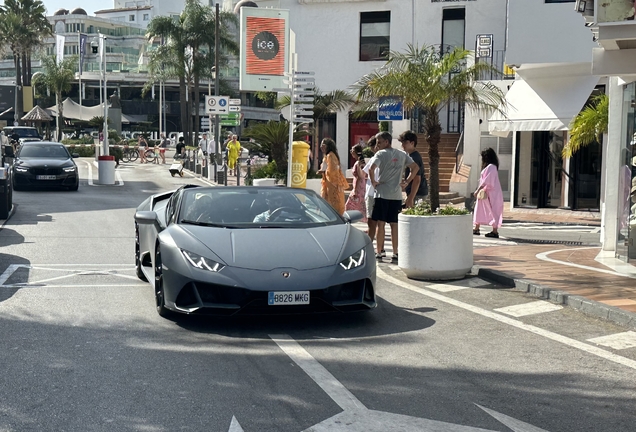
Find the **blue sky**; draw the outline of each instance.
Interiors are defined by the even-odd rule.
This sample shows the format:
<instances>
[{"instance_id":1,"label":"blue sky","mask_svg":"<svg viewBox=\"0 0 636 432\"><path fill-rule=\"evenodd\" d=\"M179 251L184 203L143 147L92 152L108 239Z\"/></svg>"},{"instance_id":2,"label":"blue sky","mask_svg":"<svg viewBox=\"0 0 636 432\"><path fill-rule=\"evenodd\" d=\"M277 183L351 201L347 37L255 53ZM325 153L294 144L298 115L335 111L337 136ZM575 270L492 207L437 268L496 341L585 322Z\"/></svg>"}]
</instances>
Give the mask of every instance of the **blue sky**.
<instances>
[{"instance_id":1,"label":"blue sky","mask_svg":"<svg viewBox=\"0 0 636 432\"><path fill-rule=\"evenodd\" d=\"M114 0L42 0L47 10L47 15L52 15L57 10L61 8L71 10L77 7L82 7L90 15L94 15L95 11L99 10L113 8ZM0 0L0 4L4 4L4 0Z\"/></svg>"}]
</instances>

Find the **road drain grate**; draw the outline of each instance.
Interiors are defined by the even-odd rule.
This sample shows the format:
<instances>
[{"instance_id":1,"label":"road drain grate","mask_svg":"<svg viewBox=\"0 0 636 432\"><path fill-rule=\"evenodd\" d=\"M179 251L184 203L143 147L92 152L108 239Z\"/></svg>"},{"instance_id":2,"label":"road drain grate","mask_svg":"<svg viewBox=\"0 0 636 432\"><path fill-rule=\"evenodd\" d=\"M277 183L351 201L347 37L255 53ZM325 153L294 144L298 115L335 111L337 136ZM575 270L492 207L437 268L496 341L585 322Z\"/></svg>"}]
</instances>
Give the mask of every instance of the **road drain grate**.
<instances>
[{"instance_id":1,"label":"road drain grate","mask_svg":"<svg viewBox=\"0 0 636 432\"><path fill-rule=\"evenodd\" d=\"M555 244L569 246L582 246L585 244L580 241L562 241L556 240L534 239L527 239L507 238L507 240L512 241L518 243L541 244Z\"/></svg>"}]
</instances>

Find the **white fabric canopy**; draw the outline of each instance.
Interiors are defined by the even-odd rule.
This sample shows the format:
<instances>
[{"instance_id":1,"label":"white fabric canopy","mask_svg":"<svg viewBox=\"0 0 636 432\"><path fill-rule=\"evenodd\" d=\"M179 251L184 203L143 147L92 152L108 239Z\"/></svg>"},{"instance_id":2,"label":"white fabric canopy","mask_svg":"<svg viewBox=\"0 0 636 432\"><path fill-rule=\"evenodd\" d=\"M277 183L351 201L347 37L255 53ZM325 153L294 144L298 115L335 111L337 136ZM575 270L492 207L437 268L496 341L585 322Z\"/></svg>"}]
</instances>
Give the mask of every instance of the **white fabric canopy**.
<instances>
[{"instance_id":1,"label":"white fabric canopy","mask_svg":"<svg viewBox=\"0 0 636 432\"><path fill-rule=\"evenodd\" d=\"M516 80L506 95L506 100L508 104L505 117L498 113L493 114L489 120L489 132L494 135L505 136L511 131L545 131L568 130L571 121L580 111L588 99L592 91L599 81L599 77L586 75L586 76L568 76L532 79L527 81L521 80Z\"/></svg>"},{"instance_id":2,"label":"white fabric canopy","mask_svg":"<svg viewBox=\"0 0 636 432\"><path fill-rule=\"evenodd\" d=\"M97 106L93 106L89 107L85 106L81 106L81 117L80 114L80 105L75 102L72 99L68 98L62 102L63 116L64 118L88 121L94 117L103 117L104 113L104 105L103 103ZM57 107L56 105L47 109L51 114L53 116L57 117Z\"/></svg>"}]
</instances>

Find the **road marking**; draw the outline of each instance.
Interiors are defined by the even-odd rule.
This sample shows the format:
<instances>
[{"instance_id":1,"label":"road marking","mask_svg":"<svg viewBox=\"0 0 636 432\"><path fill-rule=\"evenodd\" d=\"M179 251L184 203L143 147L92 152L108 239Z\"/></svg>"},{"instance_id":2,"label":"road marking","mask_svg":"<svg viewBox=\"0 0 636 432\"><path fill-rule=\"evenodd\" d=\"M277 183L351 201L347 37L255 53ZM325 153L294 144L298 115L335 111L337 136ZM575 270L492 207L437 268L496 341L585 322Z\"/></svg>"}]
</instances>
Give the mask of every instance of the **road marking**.
<instances>
[{"instance_id":1,"label":"road marking","mask_svg":"<svg viewBox=\"0 0 636 432\"><path fill-rule=\"evenodd\" d=\"M509 428L515 432L548 432L543 429L521 422L516 419L486 408L477 404L474 404L478 407Z\"/></svg>"},{"instance_id":2,"label":"road marking","mask_svg":"<svg viewBox=\"0 0 636 432\"><path fill-rule=\"evenodd\" d=\"M494 310L511 316L518 317L550 312L560 310L564 307L542 300L541 300L511 306L494 309Z\"/></svg>"},{"instance_id":3,"label":"road marking","mask_svg":"<svg viewBox=\"0 0 636 432\"><path fill-rule=\"evenodd\" d=\"M313 380L330 396L343 410L366 410L365 406L331 374L303 348L294 340L290 337L286 335L269 335L270 338Z\"/></svg>"},{"instance_id":4,"label":"road marking","mask_svg":"<svg viewBox=\"0 0 636 432\"><path fill-rule=\"evenodd\" d=\"M469 287L465 286L461 286L448 284L433 284L428 286L428 288L432 289L439 292L450 292L468 289Z\"/></svg>"},{"instance_id":5,"label":"road marking","mask_svg":"<svg viewBox=\"0 0 636 432\"><path fill-rule=\"evenodd\" d=\"M548 257L548 255L555 253L567 251L590 249L599 249L599 247L585 247L581 248L561 249L543 252L536 255L536 258L545 261L587 270L589 270L616 276L628 277L629 278L636 279L636 274L629 274L621 273L614 271L603 269L570 262L553 259Z\"/></svg>"},{"instance_id":6,"label":"road marking","mask_svg":"<svg viewBox=\"0 0 636 432\"><path fill-rule=\"evenodd\" d=\"M618 350L632 348L636 347L636 332L630 331L615 334L588 339L588 342L597 343L595 344L606 346Z\"/></svg>"},{"instance_id":7,"label":"road marking","mask_svg":"<svg viewBox=\"0 0 636 432\"><path fill-rule=\"evenodd\" d=\"M500 322L511 326L546 338L610 361L632 369L636 370L636 361L626 358L602 349L532 325L526 324L522 322L494 312L453 299L431 291L411 285L387 274L379 266L377 272L378 276L388 282L417 293L434 299Z\"/></svg>"},{"instance_id":8,"label":"road marking","mask_svg":"<svg viewBox=\"0 0 636 432\"><path fill-rule=\"evenodd\" d=\"M98 275L112 276L129 280L139 281L137 277L132 275L127 275L119 272L128 270L133 272L134 268L129 265L105 264L78 264L42 265L10 264L0 277L0 288L43 287L63 287L86 286L86 283L78 284L52 285L47 284L47 282L70 278L77 276ZM6 285L6 283L13 274L20 268L24 268L34 270L40 270L60 272L71 272L66 274L43 279ZM133 285L127 284L117 284L97 285L91 284L89 285L95 287L116 286L136 286L147 285L138 283ZM52 266L61 266L64 268L55 268ZM100 267L106 267L106 269L100 269Z\"/></svg>"},{"instance_id":9,"label":"road marking","mask_svg":"<svg viewBox=\"0 0 636 432\"><path fill-rule=\"evenodd\" d=\"M231 422L228 432L244 432L243 428L240 425L235 417L233 415Z\"/></svg>"},{"instance_id":10,"label":"road marking","mask_svg":"<svg viewBox=\"0 0 636 432\"><path fill-rule=\"evenodd\" d=\"M494 432L489 430L439 421L368 409L343 385L302 347L288 335L268 335L320 388L342 408L342 412L307 429L306 432L335 432L339 431L358 432L383 432L393 430L408 432ZM501 423L506 425L515 432L548 432L500 413L476 405ZM242 431L234 415L228 432Z\"/></svg>"},{"instance_id":11,"label":"road marking","mask_svg":"<svg viewBox=\"0 0 636 432\"><path fill-rule=\"evenodd\" d=\"M93 169L92 171L93 164L98 169L98 162L94 161L90 162L84 161L88 168L88 186L110 186L108 185L103 185L97 184L93 182ZM123 186L124 182L119 171L115 170L115 178L116 182L115 186Z\"/></svg>"}]
</instances>

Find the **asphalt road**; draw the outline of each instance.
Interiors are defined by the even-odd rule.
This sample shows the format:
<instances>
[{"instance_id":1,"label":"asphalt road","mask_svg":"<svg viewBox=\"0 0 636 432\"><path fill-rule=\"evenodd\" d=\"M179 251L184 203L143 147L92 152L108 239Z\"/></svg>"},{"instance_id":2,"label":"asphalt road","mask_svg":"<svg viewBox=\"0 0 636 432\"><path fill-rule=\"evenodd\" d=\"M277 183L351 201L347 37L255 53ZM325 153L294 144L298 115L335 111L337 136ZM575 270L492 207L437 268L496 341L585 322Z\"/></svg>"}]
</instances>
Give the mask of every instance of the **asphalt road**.
<instances>
[{"instance_id":1,"label":"asphalt road","mask_svg":"<svg viewBox=\"0 0 636 432\"><path fill-rule=\"evenodd\" d=\"M528 432L551 431L633 431L636 420L636 342L623 329L512 291L498 288L475 277L448 284L434 284L407 280L391 263L380 264L378 281L379 307L372 312L346 316L278 317L219 319L188 317L175 321L162 319L155 313L152 289L134 277L134 231L132 217L136 206L150 194L200 180L170 177L165 166L135 164L118 167L118 186L88 185L90 159L79 160L82 178L79 192L41 191L15 192L16 211L0 232L0 431L393 431L501 431Z\"/></svg>"}]
</instances>

